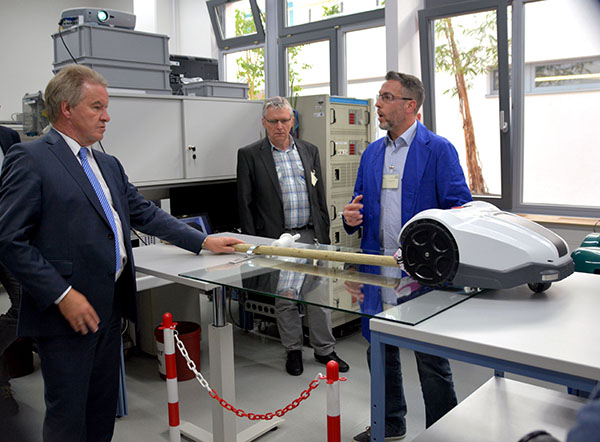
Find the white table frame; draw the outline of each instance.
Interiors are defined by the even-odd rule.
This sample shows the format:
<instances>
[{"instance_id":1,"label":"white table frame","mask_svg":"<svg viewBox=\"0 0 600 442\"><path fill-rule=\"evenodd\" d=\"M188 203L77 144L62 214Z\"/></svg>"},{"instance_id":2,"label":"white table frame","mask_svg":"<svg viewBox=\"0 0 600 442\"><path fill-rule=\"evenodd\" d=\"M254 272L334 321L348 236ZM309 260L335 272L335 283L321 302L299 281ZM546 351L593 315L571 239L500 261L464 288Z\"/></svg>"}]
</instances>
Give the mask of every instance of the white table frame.
<instances>
[{"instance_id":1,"label":"white table frame","mask_svg":"<svg viewBox=\"0 0 600 442\"><path fill-rule=\"evenodd\" d=\"M600 278L596 275L577 273L560 282L556 283L545 293L534 294L525 286L504 290L491 290L478 295L415 326L411 326L378 319L371 319L371 420L372 442L384 441L385 365L384 345L388 344L439 356L493 368L498 371L504 371L544 380L589 392L600 381L600 328L597 324L600 310Z\"/></svg>"},{"instance_id":2,"label":"white table frame","mask_svg":"<svg viewBox=\"0 0 600 442\"><path fill-rule=\"evenodd\" d=\"M206 252L196 255L176 247L164 245L153 245L134 249L135 266L138 272L154 276L180 284L196 288L205 292L213 291L213 322L209 329L209 361L211 370L210 385L224 399L235 406L235 388L234 355L232 325L227 323L225 313L225 289L220 286L203 282L180 276L180 274L219 265L225 265L241 257L233 255L219 255ZM261 421L238 433L236 427L236 416L222 407L218 402L214 400L212 410L212 434L205 430L189 422L181 422L181 432L190 439L199 442L250 442L281 424L285 420L276 417L268 421ZM246 241L256 243L257 237L234 235Z\"/></svg>"},{"instance_id":3,"label":"white table frame","mask_svg":"<svg viewBox=\"0 0 600 442\"><path fill-rule=\"evenodd\" d=\"M479 442L483 440L487 442L496 442L517 441L530 432L538 430L545 430L559 440L565 440L568 432L576 423L576 413L586 401L582 398L542 387L500 377L492 377L479 388L429 428L418 436L413 442Z\"/></svg>"}]
</instances>

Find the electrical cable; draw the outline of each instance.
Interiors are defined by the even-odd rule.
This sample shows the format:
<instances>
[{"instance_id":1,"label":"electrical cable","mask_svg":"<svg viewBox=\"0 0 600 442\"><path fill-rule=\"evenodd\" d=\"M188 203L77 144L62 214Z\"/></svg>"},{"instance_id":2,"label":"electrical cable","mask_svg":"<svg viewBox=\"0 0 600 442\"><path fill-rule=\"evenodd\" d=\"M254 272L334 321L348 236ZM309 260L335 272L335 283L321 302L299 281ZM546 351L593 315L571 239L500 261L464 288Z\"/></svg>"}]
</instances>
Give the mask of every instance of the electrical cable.
<instances>
[{"instance_id":1,"label":"electrical cable","mask_svg":"<svg viewBox=\"0 0 600 442\"><path fill-rule=\"evenodd\" d=\"M62 25L65 20L73 20L76 18L74 17L65 17L60 20L58 24L59 28L58 29L59 36L65 48L72 60L75 64L78 64L77 60L74 57L65 42L62 33Z\"/></svg>"},{"instance_id":2,"label":"electrical cable","mask_svg":"<svg viewBox=\"0 0 600 442\"><path fill-rule=\"evenodd\" d=\"M228 301L228 306L229 316L232 323L236 326L241 329L242 327L240 326L242 325L235 321L235 320L232 313L231 306L231 302L233 297L233 293L237 291L231 289L230 294Z\"/></svg>"},{"instance_id":3,"label":"electrical cable","mask_svg":"<svg viewBox=\"0 0 600 442\"><path fill-rule=\"evenodd\" d=\"M65 20L74 20L77 18L75 17L65 17L60 20L58 24L59 26L58 30L59 36L63 45L70 57L74 64L79 64L75 58L72 54L65 41L64 40L62 33L62 25ZM103 153L107 153L103 146L101 140L98 141L98 142L101 149ZM138 237L139 239L139 234Z\"/></svg>"}]
</instances>

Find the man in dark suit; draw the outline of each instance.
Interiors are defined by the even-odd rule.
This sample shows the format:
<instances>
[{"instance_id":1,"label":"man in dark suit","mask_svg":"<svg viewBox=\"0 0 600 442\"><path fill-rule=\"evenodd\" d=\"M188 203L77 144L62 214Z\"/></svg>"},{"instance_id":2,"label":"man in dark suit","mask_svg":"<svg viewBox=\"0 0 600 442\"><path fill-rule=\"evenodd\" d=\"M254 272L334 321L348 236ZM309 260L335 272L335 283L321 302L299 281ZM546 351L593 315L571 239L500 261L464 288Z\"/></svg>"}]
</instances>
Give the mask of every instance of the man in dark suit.
<instances>
[{"instance_id":1,"label":"man in dark suit","mask_svg":"<svg viewBox=\"0 0 600 442\"><path fill-rule=\"evenodd\" d=\"M17 322L20 299L20 288L19 284L13 275L0 263L0 282L4 287L9 297L11 304L10 308L4 314L0 315L0 416L6 417L15 415L18 411L18 405L14 398L9 381L10 378L7 363L3 355L5 350L16 340L16 334ZM0 125L0 146L2 150L2 154L0 157L0 164L12 145L21 141L18 133L12 129Z\"/></svg>"},{"instance_id":2,"label":"man in dark suit","mask_svg":"<svg viewBox=\"0 0 600 442\"><path fill-rule=\"evenodd\" d=\"M0 258L22 285L22 294L18 334L34 337L38 347L45 386L46 412L43 431L43 441L81 442L111 441L118 398L121 316L135 320L135 274L129 228L159 237L194 253L204 248L216 252L233 252L231 245L240 241L233 238L207 236L164 212L142 197L128 180L122 166L116 158L90 148L102 138L109 120L107 84L99 74L84 66L71 65L62 69L49 83L44 93L48 115L53 128L46 136L32 142L14 145L6 156L2 171L0 193Z\"/></svg>"},{"instance_id":3,"label":"man in dark suit","mask_svg":"<svg viewBox=\"0 0 600 442\"><path fill-rule=\"evenodd\" d=\"M311 243L316 239L321 243L329 244L329 230L330 222L325 197L318 148L310 143L295 139L289 134L294 122L293 110L285 98L275 97L266 100L263 109L262 124L267 133L267 137L238 150L237 175L238 204L243 233L273 238L277 238L285 232L301 234L300 241ZM303 332L297 303L277 298L275 302L278 329L282 343L287 352L286 371L292 375L300 375L303 371L302 354ZM322 321L312 321L311 342L316 360L325 364L331 360L337 361L341 372L348 371L349 365L339 358L334 351L335 340L331 330L330 311L325 311Z\"/></svg>"}]
</instances>

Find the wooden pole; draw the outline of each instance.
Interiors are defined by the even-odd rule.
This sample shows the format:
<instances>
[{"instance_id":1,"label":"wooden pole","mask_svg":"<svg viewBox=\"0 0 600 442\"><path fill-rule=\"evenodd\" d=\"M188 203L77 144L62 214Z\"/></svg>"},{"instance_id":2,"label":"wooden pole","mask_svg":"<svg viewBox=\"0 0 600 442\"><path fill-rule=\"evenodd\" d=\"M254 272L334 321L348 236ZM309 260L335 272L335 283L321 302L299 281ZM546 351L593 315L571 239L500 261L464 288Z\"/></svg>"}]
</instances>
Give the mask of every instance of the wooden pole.
<instances>
[{"instance_id":1,"label":"wooden pole","mask_svg":"<svg viewBox=\"0 0 600 442\"><path fill-rule=\"evenodd\" d=\"M284 247L268 246L263 245L255 246L251 244L234 244L233 246L237 252L247 252L251 247L255 247L252 252L254 255L269 255L321 260L342 262L354 264L394 267L399 267L396 259L392 256L388 256L324 250Z\"/></svg>"},{"instance_id":2,"label":"wooden pole","mask_svg":"<svg viewBox=\"0 0 600 442\"><path fill-rule=\"evenodd\" d=\"M326 277L332 279L342 279L340 280L385 287L396 288L399 282L399 278L387 277L375 274L370 274L349 270L345 270L337 268L316 266L308 264L304 264L256 257L256 262L261 266L281 270L298 272L320 277Z\"/></svg>"}]
</instances>

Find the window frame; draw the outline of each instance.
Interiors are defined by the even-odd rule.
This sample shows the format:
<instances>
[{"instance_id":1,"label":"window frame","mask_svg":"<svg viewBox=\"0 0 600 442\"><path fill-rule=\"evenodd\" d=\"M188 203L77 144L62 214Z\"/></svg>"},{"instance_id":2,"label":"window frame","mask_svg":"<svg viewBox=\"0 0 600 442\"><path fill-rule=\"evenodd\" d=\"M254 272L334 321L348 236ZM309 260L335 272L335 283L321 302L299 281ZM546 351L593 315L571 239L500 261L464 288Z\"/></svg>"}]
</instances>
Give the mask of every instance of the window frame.
<instances>
[{"instance_id":1,"label":"window frame","mask_svg":"<svg viewBox=\"0 0 600 442\"><path fill-rule=\"evenodd\" d=\"M512 211L520 213L526 213L546 215L600 218L600 207L571 206L562 204L528 203L523 203L524 145L523 141L524 131L524 99L526 94L525 90L524 41L525 36L524 21L524 4L540 0L513 0L512 60L513 64L512 69L513 132L512 143L512 148L514 152L514 159L512 163L513 185L513 192L515 196L512 206Z\"/></svg>"},{"instance_id":2,"label":"window frame","mask_svg":"<svg viewBox=\"0 0 600 442\"><path fill-rule=\"evenodd\" d=\"M552 86L544 88L536 88L535 83L536 74L535 73L537 67L541 66L559 64L573 63L591 61L595 61L600 63L600 56L594 57L583 57L564 59L560 59L540 61L525 64L525 73L527 80L526 89L526 93L533 94L545 94L571 92L581 92L596 91L600 90L600 78L597 79L595 83L587 84L583 84Z\"/></svg>"},{"instance_id":3,"label":"window frame","mask_svg":"<svg viewBox=\"0 0 600 442\"><path fill-rule=\"evenodd\" d=\"M346 89L345 81L346 75L346 61L344 48L345 44L345 32L385 25L385 8L335 17L304 24L292 26L285 26L287 13L285 3L277 1L278 31L278 60L280 69L278 74L279 90L279 95L288 96L288 69L286 51L289 46L311 43L325 40L329 40L330 74L330 95L345 95Z\"/></svg>"},{"instance_id":4,"label":"window frame","mask_svg":"<svg viewBox=\"0 0 600 442\"><path fill-rule=\"evenodd\" d=\"M523 203L524 168L524 100L527 93L536 94L541 92L529 90L527 69L524 62L525 53L524 44L525 33L524 7L526 3L532 3L541 0L535 0L469 1L454 0L454 3L448 4L448 0L426 0L426 8L419 12L419 27L421 50L422 79L426 90L433 90L430 57L433 52L433 28L428 26L427 18L462 14L490 9L491 4L502 3L503 16L507 18L507 7L512 4L511 61L510 71L508 64L508 41L504 51L504 38L499 37L499 64L500 88L510 92L504 99L503 109L510 105L510 112L504 120L509 121L508 148L504 148L502 142L501 161L502 199L498 200L477 196L473 199L489 201L504 210L514 212L546 215L600 218L600 206L574 206L562 204L530 203ZM433 120L434 99L427 97L423 113L426 122ZM574 90L560 91L555 93L574 92ZM500 21L497 27L500 33ZM505 57L505 63L501 57Z\"/></svg>"},{"instance_id":5,"label":"window frame","mask_svg":"<svg viewBox=\"0 0 600 442\"><path fill-rule=\"evenodd\" d=\"M338 95L337 82L338 71L337 60L337 33L333 30L326 29L315 32L311 32L311 39L307 40L305 35L295 35L284 37L279 39L278 52L278 58L283 62L279 64L285 68L279 70L280 91L280 95L289 96L291 92L288 90L289 82L288 74L289 70L288 62L286 54L289 47L303 44L307 44L324 41L329 42L329 58L330 70L329 77L330 91L329 95Z\"/></svg>"},{"instance_id":6,"label":"window frame","mask_svg":"<svg viewBox=\"0 0 600 442\"><path fill-rule=\"evenodd\" d=\"M219 52L219 68L220 78L225 78L224 55L228 53L263 47L265 52L265 97L277 95L287 96L288 82L288 73L286 53L287 47L319 41L328 40L330 47L330 95L345 95L345 74L346 64L344 48L344 32L385 25L385 8L340 16L305 24L290 27L286 26L286 11L284 2L277 0L265 0L265 12L267 33L263 28L256 0L249 0L258 33L253 35L224 39L216 10L218 6L235 1L233 0L208 0L207 5Z\"/></svg>"},{"instance_id":7,"label":"window frame","mask_svg":"<svg viewBox=\"0 0 600 442\"><path fill-rule=\"evenodd\" d=\"M228 38L225 38L217 10L221 6L230 3L235 3L240 0L209 0L206 2L217 45L220 50L230 50L233 48L237 48L254 45L258 45L265 42L265 33L260 16L260 11L256 0L248 0L250 4L253 19L257 32L253 34Z\"/></svg>"},{"instance_id":8,"label":"window frame","mask_svg":"<svg viewBox=\"0 0 600 442\"><path fill-rule=\"evenodd\" d=\"M428 128L435 133L435 121L434 117L435 105L435 95L429 91L435 91L434 73L435 69L435 61L434 44L435 38L434 21L441 18L494 10L496 14L498 39L498 65L500 92L498 97L499 103L499 114L504 111L504 121L508 124L506 132L500 129L501 195L472 195L475 200L487 201L504 210L510 210L513 205L514 195L513 181L510 173L512 160L510 137L514 129L511 124L511 115L509 77L508 47L507 10L510 0L472 0L441 6L437 3L433 6L419 11L419 31L422 80L426 91L426 95L423 107L423 119Z\"/></svg>"},{"instance_id":9,"label":"window frame","mask_svg":"<svg viewBox=\"0 0 600 442\"><path fill-rule=\"evenodd\" d=\"M358 23L362 23L373 20L383 19L385 12L385 8L381 8L368 11L339 16L329 18L313 22L290 26L286 25L287 19L286 14L287 14L285 2L278 2L278 33L280 37L285 36L289 36L297 34L305 34L324 29L333 28L337 29L346 26Z\"/></svg>"},{"instance_id":10,"label":"window frame","mask_svg":"<svg viewBox=\"0 0 600 442\"><path fill-rule=\"evenodd\" d=\"M385 28L385 21L380 19L353 24L346 26L337 30L338 34L338 44L337 48L338 54L338 60L343 60L343 69L338 69L338 79L339 83L338 90L340 96L347 96L347 87L348 83L347 74L346 39L346 33L381 27ZM382 85L385 81L385 76L386 72L382 72L380 79Z\"/></svg>"},{"instance_id":11,"label":"window frame","mask_svg":"<svg viewBox=\"0 0 600 442\"><path fill-rule=\"evenodd\" d=\"M545 89L535 89L535 68L539 66L573 62L590 61L600 61L600 56L596 57L587 57L556 59L525 63L524 70L525 83L524 88L525 95L577 92L583 92L596 91L600 90L600 77L597 81L597 84L586 84L572 85L552 86ZM498 69L491 69L488 73L488 96L493 97L498 97L498 88L495 87L494 74Z\"/></svg>"}]
</instances>

